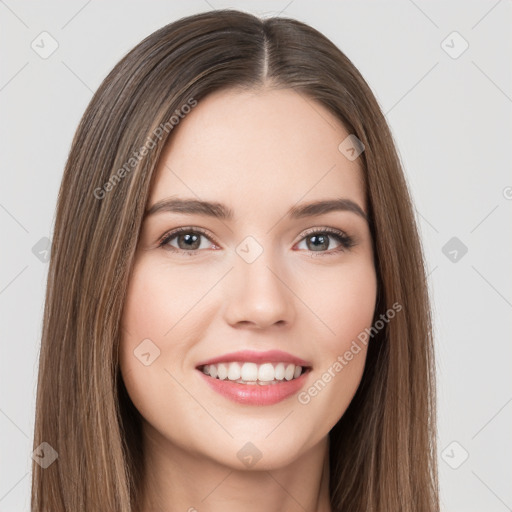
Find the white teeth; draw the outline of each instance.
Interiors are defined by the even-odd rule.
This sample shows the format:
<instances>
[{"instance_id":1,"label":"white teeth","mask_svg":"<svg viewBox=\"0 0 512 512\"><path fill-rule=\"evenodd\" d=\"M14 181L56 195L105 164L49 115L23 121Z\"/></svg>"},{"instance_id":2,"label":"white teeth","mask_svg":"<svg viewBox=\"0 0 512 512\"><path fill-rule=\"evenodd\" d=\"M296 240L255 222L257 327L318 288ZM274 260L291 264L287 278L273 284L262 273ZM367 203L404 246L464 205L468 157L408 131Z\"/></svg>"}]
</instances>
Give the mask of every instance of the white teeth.
<instances>
[{"instance_id":1,"label":"white teeth","mask_svg":"<svg viewBox=\"0 0 512 512\"><path fill-rule=\"evenodd\" d=\"M275 368L275 376L276 380L283 380L285 376L285 367L284 363L278 363Z\"/></svg>"},{"instance_id":2,"label":"white teeth","mask_svg":"<svg viewBox=\"0 0 512 512\"><path fill-rule=\"evenodd\" d=\"M218 377L220 380L224 380L227 378L228 374L228 370L225 364L222 363L215 366L217 366L217 372Z\"/></svg>"},{"instance_id":3,"label":"white teeth","mask_svg":"<svg viewBox=\"0 0 512 512\"><path fill-rule=\"evenodd\" d=\"M295 365L289 363L285 370L285 379L289 381L290 380L293 378L295 370Z\"/></svg>"},{"instance_id":4,"label":"white teeth","mask_svg":"<svg viewBox=\"0 0 512 512\"><path fill-rule=\"evenodd\" d=\"M228 380L236 380L240 379L241 375L241 368L239 364L235 362L228 365L228 374L227 376Z\"/></svg>"},{"instance_id":5,"label":"white teeth","mask_svg":"<svg viewBox=\"0 0 512 512\"><path fill-rule=\"evenodd\" d=\"M270 363L266 363L261 365L260 366L258 372L258 380L265 382L269 382L273 380L275 375L274 368L272 364Z\"/></svg>"},{"instance_id":6,"label":"white teeth","mask_svg":"<svg viewBox=\"0 0 512 512\"><path fill-rule=\"evenodd\" d=\"M223 380L228 380L244 384L258 384L263 385L272 383L272 382L285 380L289 381L298 378L302 373L303 368L290 363L289 364L281 363L264 363L259 365L252 362L231 362L229 363L224 363L205 365L202 370L206 375Z\"/></svg>"},{"instance_id":7,"label":"white teeth","mask_svg":"<svg viewBox=\"0 0 512 512\"><path fill-rule=\"evenodd\" d=\"M247 362L243 364L241 371L241 379L245 381L256 381L258 378L258 368L256 364L254 363Z\"/></svg>"}]
</instances>

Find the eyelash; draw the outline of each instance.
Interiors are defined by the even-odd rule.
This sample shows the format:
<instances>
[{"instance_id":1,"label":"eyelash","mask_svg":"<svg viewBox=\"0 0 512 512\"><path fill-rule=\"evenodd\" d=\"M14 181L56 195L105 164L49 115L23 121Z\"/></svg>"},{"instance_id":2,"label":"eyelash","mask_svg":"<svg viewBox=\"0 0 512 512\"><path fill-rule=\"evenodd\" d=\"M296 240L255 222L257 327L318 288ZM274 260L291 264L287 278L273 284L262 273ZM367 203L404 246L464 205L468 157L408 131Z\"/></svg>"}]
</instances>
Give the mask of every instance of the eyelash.
<instances>
[{"instance_id":1,"label":"eyelash","mask_svg":"<svg viewBox=\"0 0 512 512\"><path fill-rule=\"evenodd\" d=\"M311 228L305 232L299 242L311 235L316 234L328 234L335 238L341 245L337 248L326 251L310 251L312 257L317 256L331 256L349 249L355 245L354 239L350 236L339 230L332 228L325 227L320 229L316 228ZM158 247L166 249L167 244L177 235L184 232L189 233L201 234L217 245L219 245L206 231L201 228L195 227L182 227L167 233L160 239ZM185 250L170 246L168 246L172 252L180 253L192 256L199 252L199 249L191 250Z\"/></svg>"}]
</instances>

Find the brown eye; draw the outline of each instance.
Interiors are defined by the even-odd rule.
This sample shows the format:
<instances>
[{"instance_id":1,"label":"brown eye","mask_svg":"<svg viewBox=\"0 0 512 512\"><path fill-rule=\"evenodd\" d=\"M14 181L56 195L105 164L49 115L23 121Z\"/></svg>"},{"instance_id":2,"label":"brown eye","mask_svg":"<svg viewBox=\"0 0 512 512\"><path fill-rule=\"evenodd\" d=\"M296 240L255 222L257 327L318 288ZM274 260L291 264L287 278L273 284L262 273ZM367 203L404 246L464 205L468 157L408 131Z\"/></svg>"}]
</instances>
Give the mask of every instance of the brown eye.
<instances>
[{"instance_id":1,"label":"brown eye","mask_svg":"<svg viewBox=\"0 0 512 512\"><path fill-rule=\"evenodd\" d=\"M206 234L196 228L195 229L187 228L180 228L165 235L159 245L161 247L174 251L185 253L193 254L197 251L210 248L214 245Z\"/></svg>"},{"instance_id":2,"label":"brown eye","mask_svg":"<svg viewBox=\"0 0 512 512\"><path fill-rule=\"evenodd\" d=\"M178 246L178 248L185 250L189 249L194 250L199 249L200 245L200 240L202 235L191 234L190 233L186 234L178 234L171 238L176 238Z\"/></svg>"}]
</instances>

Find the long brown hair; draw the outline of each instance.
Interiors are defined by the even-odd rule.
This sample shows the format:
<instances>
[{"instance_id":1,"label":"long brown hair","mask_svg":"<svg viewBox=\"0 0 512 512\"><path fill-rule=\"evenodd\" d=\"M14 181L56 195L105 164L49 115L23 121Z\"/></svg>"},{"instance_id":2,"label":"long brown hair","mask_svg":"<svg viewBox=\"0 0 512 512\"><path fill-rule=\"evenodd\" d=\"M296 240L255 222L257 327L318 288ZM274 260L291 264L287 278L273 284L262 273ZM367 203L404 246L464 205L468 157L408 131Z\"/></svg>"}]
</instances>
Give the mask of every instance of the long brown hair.
<instances>
[{"instance_id":1,"label":"long brown hair","mask_svg":"<svg viewBox=\"0 0 512 512\"><path fill-rule=\"evenodd\" d=\"M333 511L368 512L434 512L439 510L435 434L435 405L432 330L424 261L411 201L390 130L370 88L350 60L327 38L307 25L293 19L279 18L262 19L235 10L219 10L183 18L154 32L127 54L106 77L85 111L74 138L59 193L45 303L36 406L34 449L46 441L59 455L46 469L34 461L32 479L32 508L33 512L95 511L135 512L139 504L142 465L140 417L129 398L119 373L118 354L121 315L142 220L159 155L174 131L171 119L194 101L199 102L213 91L229 88L288 87L328 108L366 147L359 160L365 181L378 284L375 320L398 302L403 310L370 340L362 383L346 412L330 433L330 496Z\"/></svg>"}]
</instances>

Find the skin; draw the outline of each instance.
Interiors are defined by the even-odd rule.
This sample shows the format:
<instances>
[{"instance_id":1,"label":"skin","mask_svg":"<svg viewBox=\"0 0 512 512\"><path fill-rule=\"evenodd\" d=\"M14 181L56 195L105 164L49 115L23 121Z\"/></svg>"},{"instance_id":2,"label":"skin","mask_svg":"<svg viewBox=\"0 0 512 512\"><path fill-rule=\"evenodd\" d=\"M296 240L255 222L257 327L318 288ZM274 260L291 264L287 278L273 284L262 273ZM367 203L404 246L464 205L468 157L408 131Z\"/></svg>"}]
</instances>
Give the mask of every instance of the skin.
<instances>
[{"instance_id":1,"label":"skin","mask_svg":"<svg viewBox=\"0 0 512 512\"><path fill-rule=\"evenodd\" d=\"M307 202L341 197L353 200L366 214L365 191L358 159L350 162L337 148L350 133L324 106L290 89L273 90L264 88L250 91L222 90L206 97L179 123L159 162L147 207L170 196L221 202L234 211L234 220L226 221L204 215L162 212L147 217L143 224L122 319L124 331L120 349L121 372L130 397L143 418L143 444L147 474L143 486L145 498L143 512L158 511L329 511L328 433L345 412L360 382L366 358L366 346L307 404L300 403L296 394L271 406L242 405L225 398L206 385L196 367L201 361L238 350L282 350L311 362L312 367L303 390L312 386L373 320L377 288L370 231L366 219L350 211L337 211L290 221L285 215L290 207ZM178 227L204 228L211 237L200 236L200 247L193 256L171 250L188 250L181 233L161 248L158 243L165 234ZM334 236L317 250L309 228L337 228L353 238L354 246L345 250ZM147 367L133 353L143 339L149 339L160 349L160 355ZM262 255L249 264L235 250L250 235L263 247ZM236 457L239 450L249 441L263 454L255 465L249 468Z\"/></svg>"}]
</instances>

